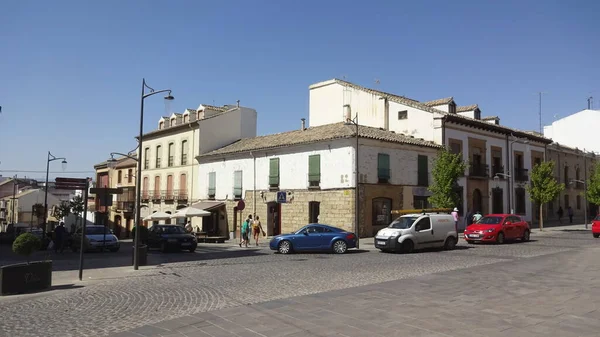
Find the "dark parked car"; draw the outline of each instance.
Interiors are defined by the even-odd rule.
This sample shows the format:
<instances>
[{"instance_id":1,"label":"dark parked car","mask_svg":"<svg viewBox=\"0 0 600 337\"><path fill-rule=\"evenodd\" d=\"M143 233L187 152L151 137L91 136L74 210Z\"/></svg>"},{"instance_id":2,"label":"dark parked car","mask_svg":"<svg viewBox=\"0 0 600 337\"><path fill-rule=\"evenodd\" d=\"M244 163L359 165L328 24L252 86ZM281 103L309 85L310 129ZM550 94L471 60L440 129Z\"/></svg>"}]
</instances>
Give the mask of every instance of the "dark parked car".
<instances>
[{"instance_id":1,"label":"dark parked car","mask_svg":"<svg viewBox=\"0 0 600 337\"><path fill-rule=\"evenodd\" d=\"M197 247L197 239L195 235L187 233L183 227L178 225L159 224L151 227L148 234L148 244L149 248L159 248L163 253L170 249L188 250L193 253Z\"/></svg>"},{"instance_id":2,"label":"dark parked car","mask_svg":"<svg viewBox=\"0 0 600 337\"><path fill-rule=\"evenodd\" d=\"M348 232L342 229L322 224L310 224L293 233L275 236L270 242L270 250L276 250L282 254L287 254L292 252L309 251L331 251L337 254L342 254L346 253L348 249L356 248L357 237L354 233Z\"/></svg>"}]
</instances>

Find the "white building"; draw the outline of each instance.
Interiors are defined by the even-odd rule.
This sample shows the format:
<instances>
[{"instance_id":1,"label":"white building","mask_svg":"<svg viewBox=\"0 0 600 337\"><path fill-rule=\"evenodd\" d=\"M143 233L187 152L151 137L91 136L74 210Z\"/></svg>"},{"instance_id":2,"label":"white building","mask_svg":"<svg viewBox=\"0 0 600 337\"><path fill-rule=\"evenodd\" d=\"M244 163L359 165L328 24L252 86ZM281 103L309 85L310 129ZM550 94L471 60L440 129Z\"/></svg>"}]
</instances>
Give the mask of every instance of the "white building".
<instances>
[{"instance_id":1,"label":"white building","mask_svg":"<svg viewBox=\"0 0 600 337\"><path fill-rule=\"evenodd\" d=\"M339 122L304 128L304 120L299 130L245 139L213 151L198 156L199 166L198 182L200 202L193 207L205 209L209 207L214 210L215 216L203 219L203 231L213 235L223 235L231 231L236 231L247 214L254 213L259 216L268 236L288 232L317 221L354 231L355 198L356 127ZM391 209L421 207L428 194L427 190L433 160L440 146L433 143L377 128L361 126L358 153L360 187L359 202L360 236L370 236L391 222ZM237 205L240 199L245 203L245 209L239 213ZM277 203L278 193L284 193L285 203Z\"/></svg>"},{"instance_id":2,"label":"white building","mask_svg":"<svg viewBox=\"0 0 600 337\"><path fill-rule=\"evenodd\" d=\"M544 161L545 147L551 140L534 133L521 131L500 125L498 117L481 117L481 109L476 105L458 106L452 97L426 102L421 102L405 97L363 87L343 80L334 79L310 85L310 123L311 127L335 123L357 116L359 124L410 135L448 147L455 153L461 153L468 166L464 177L459 180L463 201L459 208L463 214L465 210L500 213L513 211L528 220L532 221L532 205L524 187L529 181L528 173L536 162ZM495 176L502 178L498 181Z\"/></svg>"},{"instance_id":3,"label":"white building","mask_svg":"<svg viewBox=\"0 0 600 337\"><path fill-rule=\"evenodd\" d=\"M23 190L18 190L14 200L12 195L0 199L0 206L5 207L4 212L7 224L20 222L23 223L31 223L35 226L43 223L43 208L45 197L45 189L38 189L28 188ZM57 197L48 192L47 199L49 214L55 205L60 204L61 200ZM39 213L34 212L33 205L41 205L41 212Z\"/></svg>"},{"instance_id":4,"label":"white building","mask_svg":"<svg viewBox=\"0 0 600 337\"><path fill-rule=\"evenodd\" d=\"M158 129L143 135L142 178L142 203L148 206L141 209L142 218L157 211L173 213L178 209L188 206L199 199L198 182L198 165L193 158L197 156L232 143L240 139L256 136L257 111L253 109L240 106L238 101L238 105L228 105L219 107L203 104L199 106L197 110L187 109L184 113L163 117L158 122Z\"/></svg>"},{"instance_id":5,"label":"white building","mask_svg":"<svg viewBox=\"0 0 600 337\"><path fill-rule=\"evenodd\" d=\"M598 125L600 125L600 110L595 110L587 109L555 121L550 125L544 127L544 136L553 140L553 141L566 146L590 152L600 153L600 142L595 138L598 131Z\"/></svg>"}]
</instances>

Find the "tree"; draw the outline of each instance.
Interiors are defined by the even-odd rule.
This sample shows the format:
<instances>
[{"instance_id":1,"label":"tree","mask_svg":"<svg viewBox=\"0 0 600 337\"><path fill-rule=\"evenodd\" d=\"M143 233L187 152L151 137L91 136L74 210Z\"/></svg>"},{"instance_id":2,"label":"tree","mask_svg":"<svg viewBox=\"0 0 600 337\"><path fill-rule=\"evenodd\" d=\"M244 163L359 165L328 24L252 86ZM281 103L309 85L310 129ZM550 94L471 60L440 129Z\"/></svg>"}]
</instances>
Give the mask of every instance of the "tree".
<instances>
[{"instance_id":1,"label":"tree","mask_svg":"<svg viewBox=\"0 0 600 337\"><path fill-rule=\"evenodd\" d=\"M62 201L61 203L54 208L54 211L53 216L60 220L64 218L71 214L71 208L70 203L66 201Z\"/></svg>"},{"instance_id":2,"label":"tree","mask_svg":"<svg viewBox=\"0 0 600 337\"><path fill-rule=\"evenodd\" d=\"M543 205L548 203L555 199L565 188L565 184L557 182L553 175L554 169L554 162L550 161L541 163L535 165L531 173L531 179L530 184L526 188L527 192L529 193L531 198L539 208L539 215L540 219L539 226L540 230L543 230Z\"/></svg>"},{"instance_id":3,"label":"tree","mask_svg":"<svg viewBox=\"0 0 600 337\"><path fill-rule=\"evenodd\" d=\"M600 212L600 165L596 164L594 168L593 174L591 175L586 183L587 185L587 193L586 197L587 201L594 204L598 206Z\"/></svg>"},{"instance_id":4,"label":"tree","mask_svg":"<svg viewBox=\"0 0 600 337\"><path fill-rule=\"evenodd\" d=\"M22 234L17 237L13 243L12 248L16 254L25 256L27 259L27 263L29 263L31 254L40 249L42 244L41 240L38 237L28 232Z\"/></svg>"},{"instance_id":5,"label":"tree","mask_svg":"<svg viewBox=\"0 0 600 337\"><path fill-rule=\"evenodd\" d=\"M459 203L462 197L457 193L458 182L458 178L464 175L466 166L462 159L460 154L454 154L444 148L439 151L432 170L432 175L433 181L428 190L433 194L429 198L430 202L437 207L442 208L455 208Z\"/></svg>"},{"instance_id":6,"label":"tree","mask_svg":"<svg viewBox=\"0 0 600 337\"><path fill-rule=\"evenodd\" d=\"M77 195L73 197L73 198L69 203L70 208L73 214L75 214L78 220L80 215L83 213L84 209L84 201L82 197L78 195Z\"/></svg>"},{"instance_id":7,"label":"tree","mask_svg":"<svg viewBox=\"0 0 600 337\"><path fill-rule=\"evenodd\" d=\"M32 206L32 211L35 216L36 216L36 220L39 226L40 223L40 219L42 222L44 219L45 209L44 205L40 203L37 203Z\"/></svg>"}]
</instances>

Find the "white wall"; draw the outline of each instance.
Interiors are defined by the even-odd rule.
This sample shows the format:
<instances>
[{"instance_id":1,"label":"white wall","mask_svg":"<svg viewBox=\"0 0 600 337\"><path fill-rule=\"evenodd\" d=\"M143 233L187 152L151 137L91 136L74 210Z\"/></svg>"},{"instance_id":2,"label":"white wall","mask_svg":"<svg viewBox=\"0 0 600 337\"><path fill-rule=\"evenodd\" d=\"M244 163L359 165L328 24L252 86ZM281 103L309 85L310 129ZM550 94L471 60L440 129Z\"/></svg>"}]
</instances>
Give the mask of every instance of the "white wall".
<instances>
[{"instance_id":1,"label":"white wall","mask_svg":"<svg viewBox=\"0 0 600 337\"><path fill-rule=\"evenodd\" d=\"M257 120L257 113L255 110L241 107L217 115L213 117L204 119L199 121L199 154L203 154L217 149L230 144L242 138L250 138L256 136Z\"/></svg>"},{"instance_id":2,"label":"white wall","mask_svg":"<svg viewBox=\"0 0 600 337\"><path fill-rule=\"evenodd\" d=\"M557 143L582 150L600 152L600 142L594 139L597 132L598 125L600 125L600 110L587 110L587 109L556 121L549 126L544 126L544 136L552 139Z\"/></svg>"},{"instance_id":3,"label":"white wall","mask_svg":"<svg viewBox=\"0 0 600 337\"><path fill-rule=\"evenodd\" d=\"M293 189L308 189L308 156L317 154L321 155L321 189L346 188L353 186L353 159L354 149L350 140L343 140L277 150L256 152L256 190L269 190L269 167L271 158L279 158L280 190ZM199 166L198 187L200 199L208 199L208 179L209 172L216 172L216 194L215 199L233 199L234 171L242 170L242 182L243 196L246 190L253 190L254 178L254 161L248 152L240 155L228 155L226 159L202 159Z\"/></svg>"}]
</instances>

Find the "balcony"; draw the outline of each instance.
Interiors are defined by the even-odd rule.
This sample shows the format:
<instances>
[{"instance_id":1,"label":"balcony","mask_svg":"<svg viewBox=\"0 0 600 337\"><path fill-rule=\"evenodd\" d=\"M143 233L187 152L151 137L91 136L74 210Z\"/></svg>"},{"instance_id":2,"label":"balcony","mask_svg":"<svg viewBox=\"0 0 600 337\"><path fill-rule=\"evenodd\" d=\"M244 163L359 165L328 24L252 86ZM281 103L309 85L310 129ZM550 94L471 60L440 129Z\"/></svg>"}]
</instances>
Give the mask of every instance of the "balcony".
<instances>
[{"instance_id":1,"label":"balcony","mask_svg":"<svg viewBox=\"0 0 600 337\"><path fill-rule=\"evenodd\" d=\"M150 163L151 162L147 159L145 160L144 161L144 169L149 169Z\"/></svg>"},{"instance_id":2,"label":"balcony","mask_svg":"<svg viewBox=\"0 0 600 337\"><path fill-rule=\"evenodd\" d=\"M133 201L121 201L117 202L117 210L118 210L126 212L133 212L133 211L135 208L135 202Z\"/></svg>"},{"instance_id":3,"label":"balcony","mask_svg":"<svg viewBox=\"0 0 600 337\"><path fill-rule=\"evenodd\" d=\"M149 191L142 191L141 194L142 194L141 197L141 201L144 202L148 202L150 198L150 194Z\"/></svg>"},{"instance_id":4,"label":"balcony","mask_svg":"<svg viewBox=\"0 0 600 337\"><path fill-rule=\"evenodd\" d=\"M170 167L174 166L174 156L169 156L168 161L168 167Z\"/></svg>"},{"instance_id":5,"label":"balcony","mask_svg":"<svg viewBox=\"0 0 600 337\"><path fill-rule=\"evenodd\" d=\"M161 191L159 190L155 190L151 192L151 196L150 196L152 200L161 200Z\"/></svg>"},{"instance_id":6,"label":"balcony","mask_svg":"<svg viewBox=\"0 0 600 337\"><path fill-rule=\"evenodd\" d=\"M187 165L187 154L182 154L181 159L181 165Z\"/></svg>"},{"instance_id":7,"label":"balcony","mask_svg":"<svg viewBox=\"0 0 600 337\"><path fill-rule=\"evenodd\" d=\"M186 189L178 189L180 190L175 190L173 191L174 199L176 200L183 201L187 201L188 199L188 194Z\"/></svg>"},{"instance_id":8,"label":"balcony","mask_svg":"<svg viewBox=\"0 0 600 337\"><path fill-rule=\"evenodd\" d=\"M477 163L471 163L469 166L469 176L472 177L488 178L489 176L489 167L487 164Z\"/></svg>"},{"instance_id":9,"label":"balcony","mask_svg":"<svg viewBox=\"0 0 600 337\"><path fill-rule=\"evenodd\" d=\"M175 192L171 189L169 190L165 190L161 191L161 198L162 200L171 201L175 200L174 193Z\"/></svg>"},{"instance_id":10,"label":"balcony","mask_svg":"<svg viewBox=\"0 0 600 337\"><path fill-rule=\"evenodd\" d=\"M529 179L528 175L528 171L527 169L519 168L515 168L514 171L514 180L516 181L523 182L527 182Z\"/></svg>"},{"instance_id":11,"label":"balcony","mask_svg":"<svg viewBox=\"0 0 600 337\"><path fill-rule=\"evenodd\" d=\"M161 158L157 158L155 163L155 165L156 163L155 168L161 168Z\"/></svg>"},{"instance_id":12,"label":"balcony","mask_svg":"<svg viewBox=\"0 0 600 337\"><path fill-rule=\"evenodd\" d=\"M504 178L505 170L504 171L504 166L500 166L494 165L492 167L492 178L496 176L497 175L502 179Z\"/></svg>"}]
</instances>

